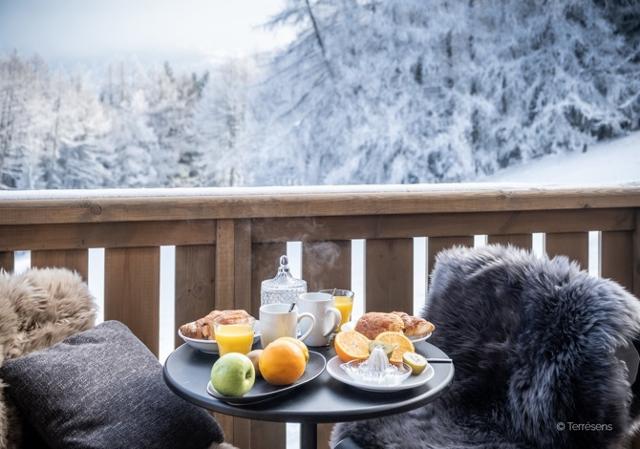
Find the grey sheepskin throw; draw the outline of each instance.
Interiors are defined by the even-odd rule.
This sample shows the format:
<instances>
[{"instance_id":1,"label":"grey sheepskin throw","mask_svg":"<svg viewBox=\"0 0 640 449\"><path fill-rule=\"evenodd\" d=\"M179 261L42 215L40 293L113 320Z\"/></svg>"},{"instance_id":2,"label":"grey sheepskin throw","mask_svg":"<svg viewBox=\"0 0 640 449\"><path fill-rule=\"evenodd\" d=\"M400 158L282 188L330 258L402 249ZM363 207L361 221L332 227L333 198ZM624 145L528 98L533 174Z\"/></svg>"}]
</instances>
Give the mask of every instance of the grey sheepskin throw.
<instances>
[{"instance_id":1,"label":"grey sheepskin throw","mask_svg":"<svg viewBox=\"0 0 640 449\"><path fill-rule=\"evenodd\" d=\"M4 360L18 357L37 350L46 348L73 334L92 328L94 325L96 313L94 300L78 274L65 269L31 269L22 274L12 275L0 270L0 367ZM0 399L0 449L10 449L22 447L22 423L14 407L2 393Z\"/></svg>"},{"instance_id":2,"label":"grey sheepskin throw","mask_svg":"<svg viewBox=\"0 0 640 449\"><path fill-rule=\"evenodd\" d=\"M364 449L517 449L533 448L548 449L604 449L622 446L629 431L631 394L626 365L615 356L615 350L637 336L640 329L640 302L615 282L587 275L565 257L547 258L509 247L491 245L475 249L454 248L439 254L433 274L428 300L423 315L436 325L437 329L430 341L450 355L456 364L453 384L439 400L412 412L375 420L339 424L334 428L332 439L334 443L349 436Z\"/></svg>"}]
</instances>

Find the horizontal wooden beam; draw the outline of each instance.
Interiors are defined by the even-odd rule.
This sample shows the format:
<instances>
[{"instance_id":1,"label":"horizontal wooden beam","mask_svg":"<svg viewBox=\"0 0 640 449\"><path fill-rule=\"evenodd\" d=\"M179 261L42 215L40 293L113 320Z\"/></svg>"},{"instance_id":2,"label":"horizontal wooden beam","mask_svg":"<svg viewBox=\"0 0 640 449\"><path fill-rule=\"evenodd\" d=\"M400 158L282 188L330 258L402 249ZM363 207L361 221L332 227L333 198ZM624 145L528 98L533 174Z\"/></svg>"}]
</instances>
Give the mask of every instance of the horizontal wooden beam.
<instances>
[{"instance_id":1,"label":"horizontal wooden beam","mask_svg":"<svg viewBox=\"0 0 640 449\"><path fill-rule=\"evenodd\" d=\"M0 226L0 251L29 249L36 250L75 249L103 247L110 248L123 247L139 247L169 245L201 245L214 243L216 238L216 228L214 220L192 220L190 221L162 221L140 222L48 224L30 225L10 225Z\"/></svg>"},{"instance_id":2,"label":"horizontal wooden beam","mask_svg":"<svg viewBox=\"0 0 640 449\"><path fill-rule=\"evenodd\" d=\"M482 234L525 234L535 232L567 232L597 230L632 230L634 226L634 209L595 209L587 210L570 210L467 213L392 215L371 216L255 219L253 221L253 240L259 242L276 242L296 240L307 241L319 240L376 239L428 236L434 237Z\"/></svg>"},{"instance_id":3,"label":"horizontal wooden beam","mask_svg":"<svg viewBox=\"0 0 640 449\"><path fill-rule=\"evenodd\" d=\"M0 224L34 224L176 220L238 218L372 215L466 212L511 211L564 209L583 209L640 207L640 186L628 185L573 187L531 187L518 185L486 184L386 186L292 187L270 188L154 189L48 191L18 191L0 192Z\"/></svg>"}]
</instances>

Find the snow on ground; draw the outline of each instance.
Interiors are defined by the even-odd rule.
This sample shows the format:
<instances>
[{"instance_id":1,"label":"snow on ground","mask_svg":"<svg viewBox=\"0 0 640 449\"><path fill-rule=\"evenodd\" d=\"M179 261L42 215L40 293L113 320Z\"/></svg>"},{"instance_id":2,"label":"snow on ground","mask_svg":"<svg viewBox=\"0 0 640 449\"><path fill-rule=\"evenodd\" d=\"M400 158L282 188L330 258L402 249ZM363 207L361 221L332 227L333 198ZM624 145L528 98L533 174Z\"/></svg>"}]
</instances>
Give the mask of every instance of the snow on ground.
<instances>
[{"instance_id":1,"label":"snow on ground","mask_svg":"<svg viewBox=\"0 0 640 449\"><path fill-rule=\"evenodd\" d=\"M478 180L486 182L496 183L500 182L570 184L584 184L591 183L602 184L640 182L640 132L635 132L626 137L594 145L588 148L587 152L549 156L524 164L507 168L493 175Z\"/></svg>"},{"instance_id":2,"label":"snow on ground","mask_svg":"<svg viewBox=\"0 0 640 449\"><path fill-rule=\"evenodd\" d=\"M600 184L640 182L640 131L627 137L592 146L586 153L551 156L519 166L506 169L492 176L482 179L485 188L491 183L507 182L544 184ZM160 358L162 362L173 348L175 269L175 247L165 246L161 248L160 299ZM424 302L426 294L426 252L428 241L423 237L415 237L414 242L414 311L418 312ZM104 276L104 249L89 249L89 286L99 305L99 321L103 320ZM364 298L364 278L365 241L355 239L352 243L352 288L357 298ZM301 272L301 242L288 242L287 249L293 274L299 277ZM597 232L591 232L589 237L590 245L589 272L598 274L599 241ZM299 424L287 424L287 449L298 449ZM29 252L16 252L16 271L23 271L30 266ZM543 250L542 234L534 234L534 252L540 254ZM355 318L363 313L364 302L360 301L354 308ZM476 236L475 246L486 244L486 236ZM397 190L417 190L421 186L396 186ZM354 187L353 191L371 191L376 187ZM331 188L316 188L320 191L331 191ZM287 189L278 187L275 191Z\"/></svg>"}]
</instances>

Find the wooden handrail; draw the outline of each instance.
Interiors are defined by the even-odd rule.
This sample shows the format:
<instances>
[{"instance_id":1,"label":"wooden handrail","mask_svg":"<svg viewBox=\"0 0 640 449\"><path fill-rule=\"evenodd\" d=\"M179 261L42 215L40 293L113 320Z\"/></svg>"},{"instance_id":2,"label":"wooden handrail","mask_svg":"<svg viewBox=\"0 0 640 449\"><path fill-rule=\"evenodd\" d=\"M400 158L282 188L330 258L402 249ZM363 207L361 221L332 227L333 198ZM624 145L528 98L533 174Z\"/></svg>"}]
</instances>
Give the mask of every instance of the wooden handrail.
<instances>
[{"instance_id":1,"label":"wooden handrail","mask_svg":"<svg viewBox=\"0 0 640 449\"><path fill-rule=\"evenodd\" d=\"M134 189L121 190L17 191L0 192L0 225L18 224L79 223L244 218L406 214L544 210L640 207L640 184L577 186L543 186L488 184L443 184L437 185L302 187L252 188Z\"/></svg>"}]
</instances>

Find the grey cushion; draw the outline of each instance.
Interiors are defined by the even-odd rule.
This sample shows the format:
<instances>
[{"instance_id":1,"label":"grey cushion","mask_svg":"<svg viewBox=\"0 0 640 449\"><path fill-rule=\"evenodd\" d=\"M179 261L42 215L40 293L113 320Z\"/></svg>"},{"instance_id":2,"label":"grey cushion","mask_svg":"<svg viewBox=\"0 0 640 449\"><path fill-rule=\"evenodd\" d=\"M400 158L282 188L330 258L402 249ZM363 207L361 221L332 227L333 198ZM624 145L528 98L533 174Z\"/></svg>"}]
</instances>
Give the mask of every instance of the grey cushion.
<instances>
[{"instance_id":1,"label":"grey cushion","mask_svg":"<svg viewBox=\"0 0 640 449\"><path fill-rule=\"evenodd\" d=\"M0 370L0 375L9 385L8 391L24 415L51 448L141 448L185 448L204 449L213 443L223 441L222 431L214 419L203 410L188 403L171 392L163 381L161 365L154 356L121 322L109 321L89 330L70 337L46 350L38 351L17 359L7 360Z\"/></svg>"}]
</instances>

